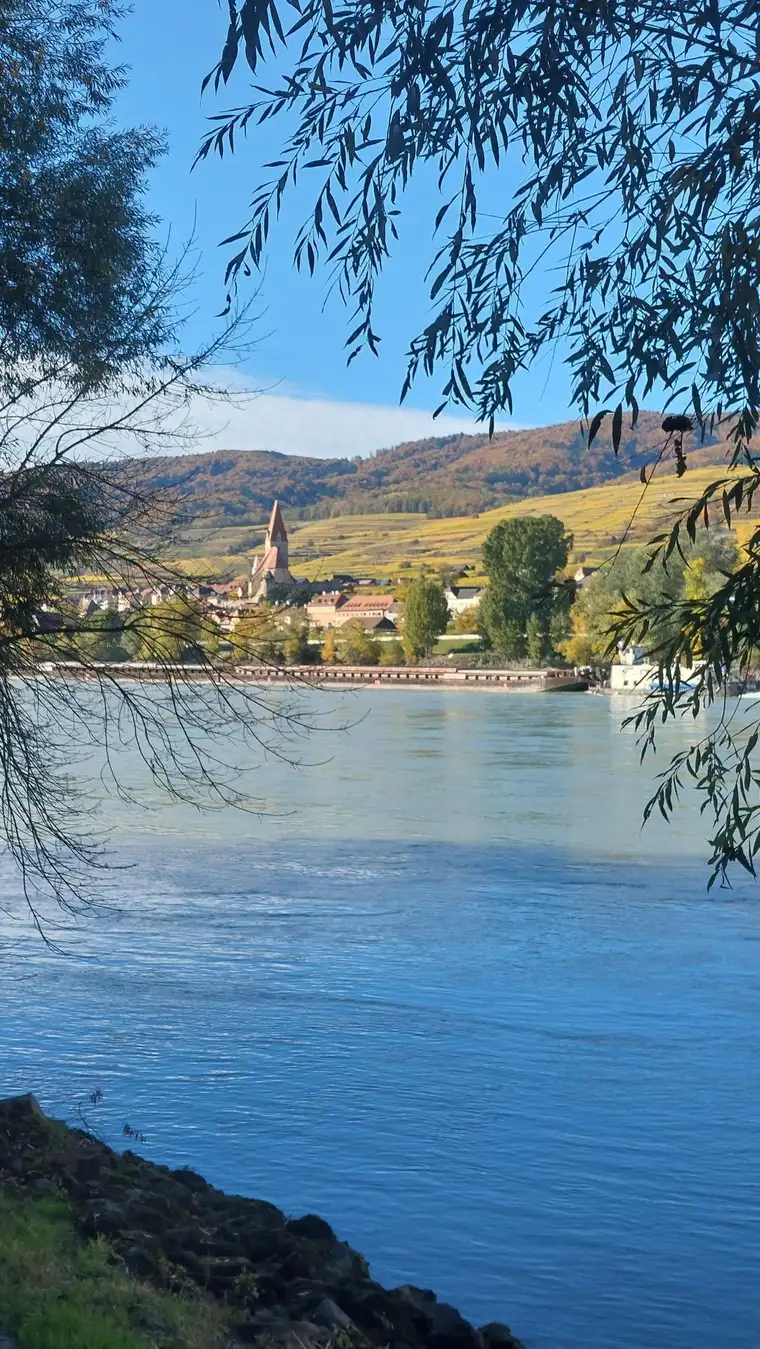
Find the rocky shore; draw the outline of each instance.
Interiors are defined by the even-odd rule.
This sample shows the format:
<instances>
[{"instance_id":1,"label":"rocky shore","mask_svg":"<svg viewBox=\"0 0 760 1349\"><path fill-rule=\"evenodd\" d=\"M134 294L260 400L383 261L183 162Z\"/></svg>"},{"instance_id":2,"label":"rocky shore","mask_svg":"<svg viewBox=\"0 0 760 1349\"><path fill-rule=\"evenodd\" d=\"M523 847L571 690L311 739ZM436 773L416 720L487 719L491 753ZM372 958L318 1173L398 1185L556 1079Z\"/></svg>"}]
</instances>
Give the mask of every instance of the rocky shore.
<instances>
[{"instance_id":1,"label":"rocky shore","mask_svg":"<svg viewBox=\"0 0 760 1349\"><path fill-rule=\"evenodd\" d=\"M118 1153L87 1133L47 1118L32 1095L0 1101L0 1189L10 1196L34 1199L54 1195L64 1200L83 1239L105 1238L116 1257L134 1278L187 1298L213 1298L224 1307L228 1346L251 1344L284 1349L523 1349L506 1325L497 1322L476 1329L448 1304L438 1302L433 1292L408 1286L387 1290L371 1278L367 1261L337 1237L327 1222L313 1214L291 1219L269 1202L226 1195L193 1171L156 1165L129 1151Z\"/></svg>"}]
</instances>

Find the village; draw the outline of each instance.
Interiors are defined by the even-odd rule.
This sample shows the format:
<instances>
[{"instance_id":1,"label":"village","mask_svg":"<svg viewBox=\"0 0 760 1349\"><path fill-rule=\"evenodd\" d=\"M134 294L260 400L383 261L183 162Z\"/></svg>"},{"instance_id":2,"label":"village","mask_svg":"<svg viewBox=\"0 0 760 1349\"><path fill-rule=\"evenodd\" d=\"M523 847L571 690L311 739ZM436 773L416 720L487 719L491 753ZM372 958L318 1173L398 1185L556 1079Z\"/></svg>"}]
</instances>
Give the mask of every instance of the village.
<instances>
[{"instance_id":1,"label":"village","mask_svg":"<svg viewBox=\"0 0 760 1349\"><path fill-rule=\"evenodd\" d=\"M404 622L405 603L412 577L359 577L340 573L315 583L292 573L287 526L279 501L273 501L262 551L252 559L249 574L222 583L171 575L140 585L96 583L67 589L63 603L43 605L37 616L39 631L53 642L54 665L62 671L80 662L119 663L125 676L151 678L157 664L182 662L189 676L194 659L201 675L209 653L242 676L277 681L297 668L307 678L315 676L341 682L465 683L491 687L578 690L602 686L621 693L644 687L654 673L642 647L622 652L607 675L563 663L556 669L547 660L507 663L494 659L484 640L478 611L488 583L475 575L474 565L436 579L446 604L436 633L426 650L410 648ZM590 583L595 569L581 564L570 573L576 595Z\"/></svg>"},{"instance_id":2,"label":"village","mask_svg":"<svg viewBox=\"0 0 760 1349\"><path fill-rule=\"evenodd\" d=\"M398 598L410 581L400 577L395 588L390 578L360 578L338 574L316 584L297 577L291 572L287 529L279 501L273 502L262 553L253 559L248 577L220 583L196 580L185 582L175 577L142 586L96 584L67 591L67 599L84 622L103 614L123 615L157 608L180 596L194 603L205 622L213 626L222 639L230 639L246 620L266 620L275 612L282 628L295 625L305 626L318 644L327 632L339 633L350 625L361 630L373 641L398 644L403 629L403 600ZM477 642L475 617L485 586L451 582L444 591L451 621L469 612L472 616L471 631L463 633L464 644ZM41 627L53 633L62 623L59 607L48 604L40 615Z\"/></svg>"}]
</instances>

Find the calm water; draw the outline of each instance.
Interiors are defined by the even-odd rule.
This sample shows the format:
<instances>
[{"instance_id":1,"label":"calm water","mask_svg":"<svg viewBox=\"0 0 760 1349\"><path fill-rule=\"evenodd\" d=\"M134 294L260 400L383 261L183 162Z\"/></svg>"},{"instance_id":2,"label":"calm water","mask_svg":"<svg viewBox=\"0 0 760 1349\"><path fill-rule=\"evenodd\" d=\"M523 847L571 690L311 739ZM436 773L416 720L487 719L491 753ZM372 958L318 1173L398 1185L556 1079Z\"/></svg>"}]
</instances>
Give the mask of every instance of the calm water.
<instances>
[{"instance_id":1,"label":"calm water","mask_svg":"<svg viewBox=\"0 0 760 1349\"><path fill-rule=\"evenodd\" d=\"M98 1126L117 1135L124 1118L148 1134L147 1155L194 1166L222 1187L269 1198L292 1212L318 1211L370 1259L376 1277L433 1287L475 1320L506 1319L531 1349L749 1349L760 1341L760 893L748 887L706 895L705 872L694 860L699 824L687 811L673 828L638 829L649 779L628 736L619 734L620 708L604 698L376 691L356 705L369 715L349 733L329 737L330 763L298 773L274 762L263 771L269 819L223 814L206 820L178 807L119 814L117 852L132 867L113 878L124 907L120 918L83 929L75 945L84 959L6 953L1 1071L3 1092L31 1089L60 1114L96 1085L105 1093Z\"/></svg>"}]
</instances>

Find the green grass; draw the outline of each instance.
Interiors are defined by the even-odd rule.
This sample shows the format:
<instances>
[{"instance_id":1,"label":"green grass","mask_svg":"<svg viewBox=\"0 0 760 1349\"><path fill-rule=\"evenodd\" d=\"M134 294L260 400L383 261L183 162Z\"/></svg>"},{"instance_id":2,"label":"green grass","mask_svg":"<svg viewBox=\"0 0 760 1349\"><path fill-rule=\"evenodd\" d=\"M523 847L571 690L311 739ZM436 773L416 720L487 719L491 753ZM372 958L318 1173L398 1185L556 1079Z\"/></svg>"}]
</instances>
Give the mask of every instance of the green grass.
<instances>
[{"instance_id":1,"label":"green grass","mask_svg":"<svg viewBox=\"0 0 760 1349\"><path fill-rule=\"evenodd\" d=\"M452 652L460 652L464 650L477 650L482 648L482 639L478 634L468 633L460 634L444 634L437 641L434 648L434 654L448 654Z\"/></svg>"},{"instance_id":2,"label":"green grass","mask_svg":"<svg viewBox=\"0 0 760 1349\"><path fill-rule=\"evenodd\" d=\"M65 1205L56 1199L20 1200L0 1195L0 1330L15 1336L21 1349L157 1349L218 1349L224 1342L223 1310L209 1301L186 1299L132 1280L104 1241L83 1242L78 1239Z\"/></svg>"}]
</instances>

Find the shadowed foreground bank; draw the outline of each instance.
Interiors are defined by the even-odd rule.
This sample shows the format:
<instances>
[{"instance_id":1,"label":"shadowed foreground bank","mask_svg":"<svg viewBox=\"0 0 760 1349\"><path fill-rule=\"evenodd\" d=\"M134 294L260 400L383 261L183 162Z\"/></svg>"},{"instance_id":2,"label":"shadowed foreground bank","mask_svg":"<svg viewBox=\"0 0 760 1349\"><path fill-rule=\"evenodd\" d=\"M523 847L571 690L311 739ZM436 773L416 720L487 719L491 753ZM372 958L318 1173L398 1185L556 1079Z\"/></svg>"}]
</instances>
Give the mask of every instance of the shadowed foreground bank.
<instances>
[{"instance_id":1,"label":"shadowed foreground bank","mask_svg":"<svg viewBox=\"0 0 760 1349\"><path fill-rule=\"evenodd\" d=\"M370 1278L366 1260L335 1236L328 1223L313 1215L291 1220L269 1202L226 1195L189 1170L160 1167L128 1151L121 1155L85 1133L46 1118L32 1095L0 1102L0 1332L17 1336L20 1349L55 1343L61 1349L137 1349L154 1344L169 1349L218 1349L243 1343L293 1349L523 1349L504 1324L491 1324L477 1331L449 1305L437 1302L434 1294L407 1286L388 1291Z\"/></svg>"}]
</instances>

